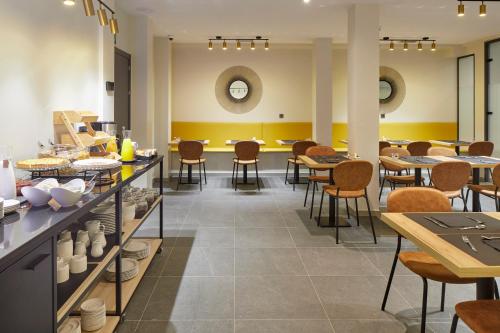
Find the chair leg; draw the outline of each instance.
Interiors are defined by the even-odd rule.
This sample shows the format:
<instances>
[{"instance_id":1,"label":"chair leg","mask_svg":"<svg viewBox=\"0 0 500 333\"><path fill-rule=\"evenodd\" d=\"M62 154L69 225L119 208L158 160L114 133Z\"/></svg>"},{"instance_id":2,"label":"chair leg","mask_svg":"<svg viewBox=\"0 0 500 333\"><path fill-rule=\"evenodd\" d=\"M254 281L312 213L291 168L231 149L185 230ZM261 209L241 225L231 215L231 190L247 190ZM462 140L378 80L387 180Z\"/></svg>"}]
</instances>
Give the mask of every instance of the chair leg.
<instances>
[{"instance_id":1,"label":"chair leg","mask_svg":"<svg viewBox=\"0 0 500 333\"><path fill-rule=\"evenodd\" d=\"M499 289L498 290L498 285L495 279L494 284L494 292L495 298L496 300L500 300Z\"/></svg>"},{"instance_id":2,"label":"chair leg","mask_svg":"<svg viewBox=\"0 0 500 333\"><path fill-rule=\"evenodd\" d=\"M441 297L440 311L443 312L444 312L445 302L446 287L446 283L443 282L442 284Z\"/></svg>"},{"instance_id":3,"label":"chair leg","mask_svg":"<svg viewBox=\"0 0 500 333\"><path fill-rule=\"evenodd\" d=\"M234 182L235 187L235 191L237 191L238 179L238 175L239 163L236 163L236 170Z\"/></svg>"},{"instance_id":4,"label":"chair leg","mask_svg":"<svg viewBox=\"0 0 500 333\"><path fill-rule=\"evenodd\" d=\"M451 333L456 333L457 326L458 324L458 320L459 318L457 314L455 314L453 318L451 327L450 332Z\"/></svg>"},{"instance_id":5,"label":"chair leg","mask_svg":"<svg viewBox=\"0 0 500 333\"><path fill-rule=\"evenodd\" d=\"M182 175L183 167L183 163L180 163L180 167L179 172L178 181L176 190L178 191L179 189L180 183L181 185Z\"/></svg>"},{"instance_id":6,"label":"chair leg","mask_svg":"<svg viewBox=\"0 0 500 333\"><path fill-rule=\"evenodd\" d=\"M294 163L294 174L293 187L293 191L295 191L296 184L295 175L295 169L296 165Z\"/></svg>"},{"instance_id":7,"label":"chair leg","mask_svg":"<svg viewBox=\"0 0 500 333\"><path fill-rule=\"evenodd\" d=\"M379 201L380 201L383 191L384 185L386 180L385 177L384 177L382 181L381 188L380 186Z\"/></svg>"},{"instance_id":8,"label":"chair leg","mask_svg":"<svg viewBox=\"0 0 500 333\"><path fill-rule=\"evenodd\" d=\"M317 224L317 226L320 226L321 216L323 202L324 196L324 189L322 192L322 196L321 196L319 212Z\"/></svg>"},{"instance_id":9,"label":"chair leg","mask_svg":"<svg viewBox=\"0 0 500 333\"><path fill-rule=\"evenodd\" d=\"M202 173L201 171L202 167L201 163L198 164L199 168L199 179L200 187L200 191L202 191Z\"/></svg>"},{"instance_id":10,"label":"chair leg","mask_svg":"<svg viewBox=\"0 0 500 333\"><path fill-rule=\"evenodd\" d=\"M496 211L499 212L500 212L500 200L497 198L495 198L496 207Z\"/></svg>"},{"instance_id":11,"label":"chair leg","mask_svg":"<svg viewBox=\"0 0 500 333\"><path fill-rule=\"evenodd\" d=\"M421 333L425 333L426 329L426 319L427 303L428 287L428 283L426 278L422 277L423 283L423 294L422 305L421 324Z\"/></svg>"},{"instance_id":12,"label":"chair leg","mask_svg":"<svg viewBox=\"0 0 500 333\"><path fill-rule=\"evenodd\" d=\"M258 167L257 163L255 163L256 179L258 191L260 191L259 175L258 174Z\"/></svg>"},{"instance_id":13,"label":"chair leg","mask_svg":"<svg viewBox=\"0 0 500 333\"><path fill-rule=\"evenodd\" d=\"M377 244L377 240L375 231L373 221L371 210L369 202L368 196L366 193L366 189L365 191L365 198L369 215L369 218L371 227L374 240L374 243Z\"/></svg>"},{"instance_id":14,"label":"chair leg","mask_svg":"<svg viewBox=\"0 0 500 333\"><path fill-rule=\"evenodd\" d=\"M358 207L358 198L355 198L355 206L356 212L357 226L360 226L359 214Z\"/></svg>"},{"instance_id":15,"label":"chair leg","mask_svg":"<svg viewBox=\"0 0 500 333\"><path fill-rule=\"evenodd\" d=\"M313 182L312 198L311 202L310 213L310 219L312 219L313 215L314 204L315 192L316 192L315 187L317 186L317 182Z\"/></svg>"},{"instance_id":16,"label":"chair leg","mask_svg":"<svg viewBox=\"0 0 500 333\"><path fill-rule=\"evenodd\" d=\"M461 189L461 198L463 202L464 207L463 210L464 212L468 212L467 202L466 202L464 194L463 189Z\"/></svg>"},{"instance_id":17,"label":"chair leg","mask_svg":"<svg viewBox=\"0 0 500 333\"><path fill-rule=\"evenodd\" d=\"M206 168L205 162L203 162L203 167L205 182L206 185L207 183Z\"/></svg>"},{"instance_id":18,"label":"chair leg","mask_svg":"<svg viewBox=\"0 0 500 333\"><path fill-rule=\"evenodd\" d=\"M348 200L346 197L345 199L347 214L347 218L350 219L350 215L349 208Z\"/></svg>"},{"instance_id":19,"label":"chair leg","mask_svg":"<svg viewBox=\"0 0 500 333\"><path fill-rule=\"evenodd\" d=\"M336 205L336 213L335 220L336 238L336 244L339 244L339 225L340 223L339 218L339 214L340 206L339 208L340 201L338 196L336 199L335 197Z\"/></svg>"},{"instance_id":20,"label":"chair leg","mask_svg":"<svg viewBox=\"0 0 500 333\"><path fill-rule=\"evenodd\" d=\"M306 207L306 206L308 195L309 190L311 181L309 180L307 185L305 197L304 202L304 207Z\"/></svg>"},{"instance_id":21,"label":"chair leg","mask_svg":"<svg viewBox=\"0 0 500 333\"><path fill-rule=\"evenodd\" d=\"M388 299L388 297L395 271L398 260L399 255L401 248L401 235L398 234L397 246L392 265L390 274L388 280L385 293L384 295L383 302L381 308L382 311L385 311L386 304Z\"/></svg>"},{"instance_id":22,"label":"chair leg","mask_svg":"<svg viewBox=\"0 0 500 333\"><path fill-rule=\"evenodd\" d=\"M290 162L288 160L287 163L286 173L285 180L285 185L287 184L288 180L289 166Z\"/></svg>"}]
</instances>

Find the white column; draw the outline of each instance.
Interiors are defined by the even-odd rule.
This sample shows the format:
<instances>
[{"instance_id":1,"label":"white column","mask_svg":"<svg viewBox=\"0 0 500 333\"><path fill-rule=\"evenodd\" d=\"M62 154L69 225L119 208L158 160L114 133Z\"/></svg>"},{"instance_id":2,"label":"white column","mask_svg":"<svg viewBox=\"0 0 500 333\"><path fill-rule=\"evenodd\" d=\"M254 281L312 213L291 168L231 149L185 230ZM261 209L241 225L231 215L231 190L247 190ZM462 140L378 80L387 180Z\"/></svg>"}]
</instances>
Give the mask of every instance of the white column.
<instances>
[{"instance_id":1,"label":"white column","mask_svg":"<svg viewBox=\"0 0 500 333\"><path fill-rule=\"evenodd\" d=\"M168 143L171 138L171 93L171 65L172 61L171 52L171 42L168 37L154 37L155 93L155 130L154 145L158 150L159 153L165 155L164 172L164 177L168 177L169 171L169 162Z\"/></svg>"},{"instance_id":2,"label":"white column","mask_svg":"<svg viewBox=\"0 0 500 333\"><path fill-rule=\"evenodd\" d=\"M332 146L332 80L332 38L319 38L314 40L313 51L313 140L323 145Z\"/></svg>"},{"instance_id":3,"label":"white column","mask_svg":"<svg viewBox=\"0 0 500 333\"><path fill-rule=\"evenodd\" d=\"M349 152L359 154L363 160L372 162L374 169L373 178L368 190L371 205L374 210L379 210L378 192L379 188L378 177L379 107L379 6L374 4L351 5L348 15L348 116Z\"/></svg>"}]
</instances>

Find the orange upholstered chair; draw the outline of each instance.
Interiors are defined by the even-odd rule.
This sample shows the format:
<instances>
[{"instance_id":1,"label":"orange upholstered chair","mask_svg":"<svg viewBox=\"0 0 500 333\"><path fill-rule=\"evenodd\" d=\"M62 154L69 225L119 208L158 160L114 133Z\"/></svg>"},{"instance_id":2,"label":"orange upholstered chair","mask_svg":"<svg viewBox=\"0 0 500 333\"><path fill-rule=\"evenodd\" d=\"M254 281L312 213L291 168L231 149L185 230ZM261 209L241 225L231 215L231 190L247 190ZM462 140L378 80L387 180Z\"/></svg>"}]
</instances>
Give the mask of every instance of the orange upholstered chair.
<instances>
[{"instance_id":1,"label":"orange upholstered chair","mask_svg":"<svg viewBox=\"0 0 500 333\"><path fill-rule=\"evenodd\" d=\"M206 176L206 170L205 165L206 159L202 157L203 153L203 144L198 141L181 141L178 146L178 150L180 155L180 160L179 179L177 185L177 190L179 189L179 185L182 184L182 174L184 165L192 166L197 164L199 168L199 177L200 191L202 191L202 183L201 168L203 165L204 176L205 180L205 184L207 183Z\"/></svg>"},{"instance_id":2,"label":"orange upholstered chair","mask_svg":"<svg viewBox=\"0 0 500 333\"><path fill-rule=\"evenodd\" d=\"M292 146L292 152L293 156L287 159L287 168L286 170L285 185L288 181L289 183L288 179L289 167L291 163L295 168L296 164L298 166L305 164L298 158L298 156L303 155L305 155L308 148L311 147L318 145L315 142L311 141L297 141L299 142L295 142ZM295 180L293 183L293 189L295 192Z\"/></svg>"}]
</instances>

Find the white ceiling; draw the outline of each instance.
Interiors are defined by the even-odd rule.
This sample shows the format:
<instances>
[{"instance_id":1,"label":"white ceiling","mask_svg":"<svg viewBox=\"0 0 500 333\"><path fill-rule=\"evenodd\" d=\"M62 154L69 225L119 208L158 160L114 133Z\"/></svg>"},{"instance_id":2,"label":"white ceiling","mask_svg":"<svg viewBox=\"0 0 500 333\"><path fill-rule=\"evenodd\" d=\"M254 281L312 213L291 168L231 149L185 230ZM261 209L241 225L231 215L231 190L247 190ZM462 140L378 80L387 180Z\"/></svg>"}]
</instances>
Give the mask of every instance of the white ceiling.
<instances>
[{"instance_id":1,"label":"white ceiling","mask_svg":"<svg viewBox=\"0 0 500 333\"><path fill-rule=\"evenodd\" d=\"M380 16L380 36L402 37L407 38L429 36L437 39L440 44L459 44L500 33L500 3L488 3L488 16L478 17L478 2L466 2L466 17L459 18L456 14L458 1L454 0L310 0L310 4L304 4L302 0L129 0L118 0L121 7L130 14L140 14L150 16L154 22L156 35L173 35L176 42L203 42L215 35L245 37L252 37L258 35L271 38L273 42L308 42L317 37L332 37L335 42L345 42L347 33L347 6L353 3L381 3Z\"/></svg>"}]
</instances>

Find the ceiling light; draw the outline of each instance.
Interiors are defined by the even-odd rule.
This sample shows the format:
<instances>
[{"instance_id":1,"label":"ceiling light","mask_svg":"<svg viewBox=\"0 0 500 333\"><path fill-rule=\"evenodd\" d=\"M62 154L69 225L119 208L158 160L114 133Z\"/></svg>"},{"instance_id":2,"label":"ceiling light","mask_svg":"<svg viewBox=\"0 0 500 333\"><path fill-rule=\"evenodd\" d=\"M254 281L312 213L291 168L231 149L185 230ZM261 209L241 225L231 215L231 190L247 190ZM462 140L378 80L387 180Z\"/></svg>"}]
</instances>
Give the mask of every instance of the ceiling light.
<instances>
[{"instance_id":1,"label":"ceiling light","mask_svg":"<svg viewBox=\"0 0 500 333\"><path fill-rule=\"evenodd\" d=\"M389 46L389 50L392 51L394 51L394 43L395 42L391 41Z\"/></svg>"},{"instance_id":2,"label":"ceiling light","mask_svg":"<svg viewBox=\"0 0 500 333\"><path fill-rule=\"evenodd\" d=\"M212 41L209 41L208 48L208 50L213 50L213 45Z\"/></svg>"},{"instance_id":3,"label":"ceiling light","mask_svg":"<svg viewBox=\"0 0 500 333\"><path fill-rule=\"evenodd\" d=\"M436 51L436 42L433 42L431 46L431 51Z\"/></svg>"},{"instance_id":4,"label":"ceiling light","mask_svg":"<svg viewBox=\"0 0 500 333\"><path fill-rule=\"evenodd\" d=\"M114 17L113 15L110 21L110 29L113 35L115 35L119 33L118 22Z\"/></svg>"},{"instance_id":5,"label":"ceiling light","mask_svg":"<svg viewBox=\"0 0 500 333\"><path fill-rule=\"evenodd\" d=\"M482 17L486 16L487 15L487 11L486 4L485 5L483 1L482 2L479 8L479 16Z\"/></svg>"},{"instance_id":6,"label":"ceiling light","mask_svg":"<svg viewBox=\"0 0 500 333\"><path fill-rule=\"evenodd\" d=\"M456 14L460 17L464 16L465 14L465 6L462 2L461 0L460 3L458 6L458 14Z\"/></svg>"},{"instance_id":7,"label":"ceiling light","mask_svg":"<svg viewBox=\"0 0 500 333\"><path fill-rule=\"evenodd\" d=\"M403 49L404 51L408 51L408 43L405 41L403 45Z\"/></svg>"},{"instance_id":8,"label":"ceiling light","mask_svg":"<svg viewBox=\"0 0 500 333\"><path fill-rule=\"evenodd\" d=\"M310 3L310 0L304 0L302 1L306 4Z\"/></svg>"},{"instance_id":9,"label":"ceiling light","mask_svg":"<svg viewBox=\"0 0 500 333\"><path fill-rule=\"evenodd\" d=\"M265 44L265 50L269 50L269 41L266 41Z\"/></svg>"},{"instance_id":10,"label":"ceiling light","mask_svg":"<svg viewBox=\"0 0 500 333\"><path fill-rule=\"evenodd\" d=\"M105 26L108 25L108 20L106 10L101 7L97 12L99 22L101 26Z\"/></svg>"},{"instance_id":11,"label":"ceiling light","mask_svg":"<svg viewBox=\"0 0 500 333\"><path fill-rule=\"evenodd\" d=\"M227 50L227 42L224 40L222 48L223 50Z\"/></svg>"},{"instance_id":12,"label":"ceiling light","mask_svg":"<svg viewBox=\"0 0 500 333\"><path fill-rule=\"evenodd\" d=\"M250 46L251 50L255 50L255 44L253 40L251 42L251 48Z\"/></svg>"},{"instance_id":13,"label":"ceiling light","mask_svg":"<svg viewBox=\"0 0 500 333\"><path fill-rule=\"evenodd\" d=\"M420 42L418 42L418 46L417 47L418 51L422 51L423 49L422 43Z\"/></svg>"},{"instance_id":14,"label":"ceiling light","mask_svg":"<svg viewBox=\"0 0 500 333\"><path fill-rule=\"evenodd\" d=\"M63 0L63 4L67 6L74 6L75 4L75 0Z\"/></svg>"},{"instance_id":15,"label":"ceiling light","mask_svg":"<svg viewBox=\"0 0 500 333\"><path fill-rule=\"evenodd\" d=\"M94 16L95 14L95 12L93 4L93 0L83 0L83 4L86 16Z\"/></svg>"},{"instance_id":16,"label":"ceiling light","mask_svg":"<svg viewBox=\"0 0 500 333\"><path fill-rule=\"evenodd\" d=\"M237 50L241 50L241 43L238 39L237 43L237 47L236 45Z\"/></svg>"}]
</instances>

